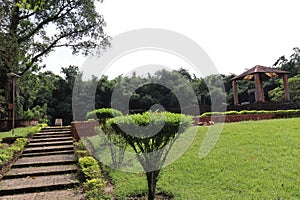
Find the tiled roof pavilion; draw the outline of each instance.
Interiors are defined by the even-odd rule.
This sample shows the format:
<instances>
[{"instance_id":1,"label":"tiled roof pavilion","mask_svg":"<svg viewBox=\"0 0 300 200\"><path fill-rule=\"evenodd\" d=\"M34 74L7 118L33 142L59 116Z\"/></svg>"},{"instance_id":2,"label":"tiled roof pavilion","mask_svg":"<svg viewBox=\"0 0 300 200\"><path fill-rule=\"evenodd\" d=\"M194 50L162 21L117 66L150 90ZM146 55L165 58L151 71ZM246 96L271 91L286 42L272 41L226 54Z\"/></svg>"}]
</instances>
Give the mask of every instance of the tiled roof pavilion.
<instances>
[{"instance_id":1,"label":"tiled roof pavilion","mask_svg":"<svg viewBox=\"0 0 300 200\"><path fill-rule=\"evenodd\" d=\"M283 76L284 88L285 100L288 101L290 100L288 89L288 74L291 72L279 70L274 68L262 66L261 65L257 65L239 75L231 79L233 88L234 96L234 103L235 105L239 105L238 99L237 82L239 80L250 80L255 81L255 96L256 102L263 102L265 101L264 96L264 92L263 88L262 81L264 81L271 78L275 78L279 76Z\"/></svg>"}]
</instances>

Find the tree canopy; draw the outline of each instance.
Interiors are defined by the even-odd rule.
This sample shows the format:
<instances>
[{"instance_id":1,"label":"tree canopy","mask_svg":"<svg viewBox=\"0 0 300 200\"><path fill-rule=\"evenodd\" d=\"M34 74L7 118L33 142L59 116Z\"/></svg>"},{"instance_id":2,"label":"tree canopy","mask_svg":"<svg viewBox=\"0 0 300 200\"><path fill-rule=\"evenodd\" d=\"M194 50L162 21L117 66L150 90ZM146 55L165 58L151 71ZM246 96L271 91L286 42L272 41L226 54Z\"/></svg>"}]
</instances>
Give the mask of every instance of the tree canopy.
<instances>
[{"instance_id":1,"label":"tree canopy","mask_svg":"<svg viewBox=\"0 0 300 200\"><path fill-rule=\"evenodd\" d=\"M95 6L93 0L65 0L51 1L39 0L35 1L17 0L0 0L0 38L1 42L0 51L0 62L1 68L4 68L6 72L11 71L22 76L27 70L37 70L37 63L41 61L43 57L47 55L56 48L61 47L70 47L75 54L81 52L86 55L91 52L96 48L102 47L108 44L108 38L102 29L105 24L102 16L96 12ZM7 75L2 73L1 75Z\"/></svg>"},{"instance_id":2,"label":"tree canopy","mask_svg":"<svg viewBox=\"0 0 300 200\"><path fill-rule=\"evenodd\" d=\"M12 72L22 77L20 78L28 81L27 71L29 75L34 72L38 72L42 68L40 64L44 57L48 56L54 50L61 47L66 47L71 49L73 54L83 53L84 55L88 55L96 50L100 50L109 44L109 38L105 33L103 29L105 23L102 15L98 13L95 6L95 2L101 2L101 0L58 0L54 1L38 0L0 0L0 81L0 89L4 89L6 102L12 102L12 87L11 81L6 74ZM30 95L29 104L32 103L34 97ZM36 80L32 80L28 85L33 84Z\"/></svg>"}]
</instances>

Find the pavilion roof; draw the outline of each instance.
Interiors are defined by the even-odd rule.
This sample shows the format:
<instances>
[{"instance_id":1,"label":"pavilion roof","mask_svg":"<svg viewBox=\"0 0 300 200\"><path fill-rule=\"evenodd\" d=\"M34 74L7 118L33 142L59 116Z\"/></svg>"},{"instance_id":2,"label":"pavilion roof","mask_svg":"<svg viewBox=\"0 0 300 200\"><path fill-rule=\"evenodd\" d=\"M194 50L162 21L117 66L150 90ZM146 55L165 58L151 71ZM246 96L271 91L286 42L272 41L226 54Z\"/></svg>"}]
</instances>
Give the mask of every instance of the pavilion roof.
<instances>
[{"instance_id":1,"label":"pavilion roof","mask_svg":"<svg viewBox=\"0 0 300 200\"><path fill-rule=\"evenodd\" d=\"M288 74L291 72L279 70L275 68L267 67L259 65L257 65L255 66L241 74L231 79L232 81L235 80L254 80L254 74L259 73L262 80L270 79L271 78L275 78L279 76L280 75L284 74Z\"/></svg>"}]
</instances>

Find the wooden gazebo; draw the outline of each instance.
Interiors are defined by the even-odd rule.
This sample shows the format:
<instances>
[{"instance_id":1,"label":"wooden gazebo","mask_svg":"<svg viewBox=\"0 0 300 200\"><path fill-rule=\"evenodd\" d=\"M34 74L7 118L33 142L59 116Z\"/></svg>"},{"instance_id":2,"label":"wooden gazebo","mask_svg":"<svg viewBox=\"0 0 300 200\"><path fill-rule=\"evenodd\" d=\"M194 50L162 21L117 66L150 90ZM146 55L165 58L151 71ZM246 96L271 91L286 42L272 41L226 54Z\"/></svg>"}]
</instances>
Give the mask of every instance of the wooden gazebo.
<instances>
[{"instance_id":1,"label":"wooden gazebo","mask_svg":"<svg viewBox=\"0 0 300 200\"><path fill-rule=\"evenodd\" d=\"M284 96L286 101L290 101L290 98L288 90L288 75L290 72L280 70L273 68L257 65L252 68L237 76L231 79L232 83L233 90L234 96L234 105L239 105L238 96L237 81L240 80L248 80L255 81L255 101L258 102L265 102L263 85L262 84L263 81L271 78L275 78L279 76L283 76L284 92Z\"/></svg>"}]
</instances>

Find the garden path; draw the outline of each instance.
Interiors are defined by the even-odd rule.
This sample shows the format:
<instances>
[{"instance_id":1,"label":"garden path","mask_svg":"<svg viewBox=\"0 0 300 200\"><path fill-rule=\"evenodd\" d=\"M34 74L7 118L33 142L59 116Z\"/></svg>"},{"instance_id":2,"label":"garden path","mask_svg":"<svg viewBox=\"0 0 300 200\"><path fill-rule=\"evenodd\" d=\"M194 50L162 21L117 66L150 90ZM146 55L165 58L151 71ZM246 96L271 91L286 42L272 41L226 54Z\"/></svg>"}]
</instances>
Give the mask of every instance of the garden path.
<instances>
[{"instance_id":1,"label":"garden path","mask_svg":"<svg viewBox=\"0 0 300 200\"><path fill-rule=\"evenodd\" d=\"M59 200L78 200L83 199L83 195L78 191L79 182L76 177L77 168L74 153L73 140L70 129L65 127L49 127L43 129L38 133L34 135L22 153L22 156L13 164L11 169L5 174L0 184L0 200L24 200L28 199L33 200L48 200L52 199Z\"/></svg>"}]
</instances>

